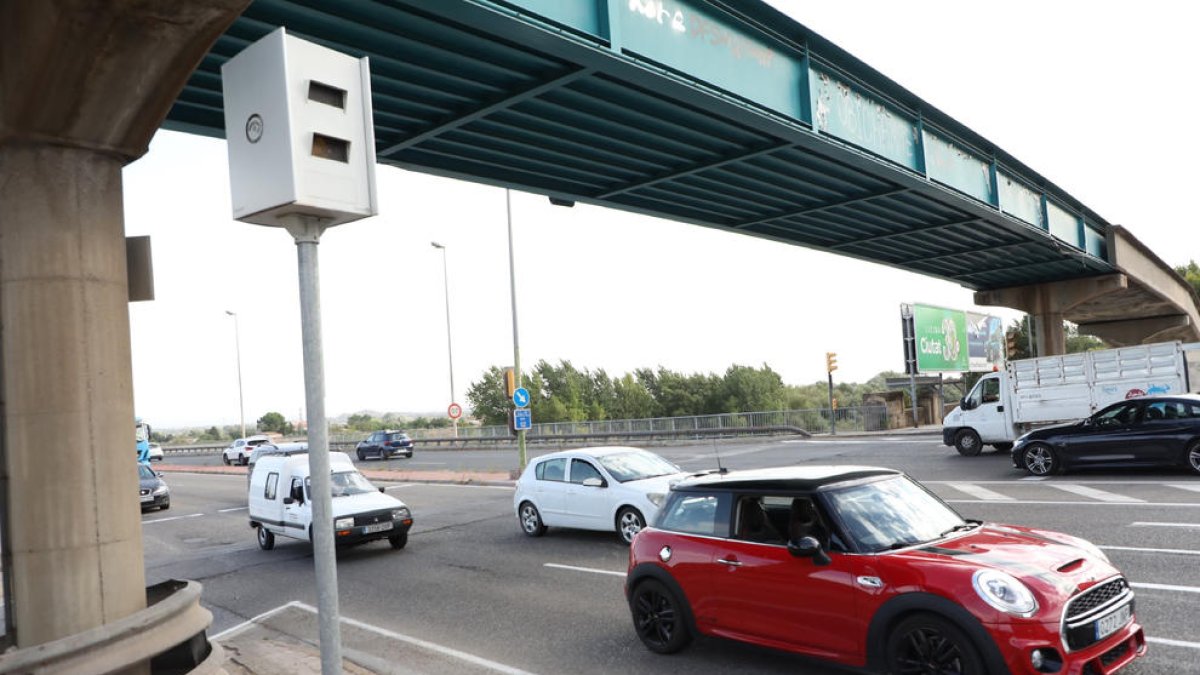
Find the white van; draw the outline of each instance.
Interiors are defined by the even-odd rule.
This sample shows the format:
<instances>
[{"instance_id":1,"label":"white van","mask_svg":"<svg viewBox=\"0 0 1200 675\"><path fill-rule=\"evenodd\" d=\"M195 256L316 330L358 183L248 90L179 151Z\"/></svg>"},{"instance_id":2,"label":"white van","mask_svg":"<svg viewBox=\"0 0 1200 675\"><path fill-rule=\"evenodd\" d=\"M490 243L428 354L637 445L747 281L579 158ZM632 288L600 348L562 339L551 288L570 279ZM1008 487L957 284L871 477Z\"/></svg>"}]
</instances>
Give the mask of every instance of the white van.
<instances>
[{"instance_id":1,"label":"white van","mask_svg":"<svg viewBox=\"0 0 1200 675\"><path fill-rule=\"evenodd\" d=\"M307 453L289 456L267 455L258 460L251 475L249 491L249 515L251 527L256 529L259 546L264 550L273 549L276 534L311 542L312 529L311 485ZM376 488L358 471L345 453L330 452L330 461L335 544L342 547L387 538L393 548L400 549L406 545L408 532L413 522L410 509L401 501Z\"/></svg>"}]
</instances>

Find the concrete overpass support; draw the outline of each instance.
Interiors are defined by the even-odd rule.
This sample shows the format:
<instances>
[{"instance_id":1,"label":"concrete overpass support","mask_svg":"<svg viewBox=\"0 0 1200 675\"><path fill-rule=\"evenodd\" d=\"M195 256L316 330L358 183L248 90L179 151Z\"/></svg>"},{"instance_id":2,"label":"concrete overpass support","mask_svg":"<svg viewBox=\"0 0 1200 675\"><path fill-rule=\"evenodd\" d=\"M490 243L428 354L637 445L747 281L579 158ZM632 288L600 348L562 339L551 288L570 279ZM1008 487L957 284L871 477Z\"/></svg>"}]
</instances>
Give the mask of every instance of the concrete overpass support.
<instances>
[{"instance_id":1,"label":"concrete overpass support","mask_svg":"<svg viewBox=\"0 0 1200 675\"><path fill-rule=\"evenodd\" d=\"M133 403L121 171L124 164L141 156L193 67L249 0L57 0L0 3L0 420L2 424L0 478L6 526L3 554L10 565L5 601L12 614L18 648L64 646L64 638L91 632L145 610L146 593L134 464ZM128 661L129 673L147 670L145 653Z\"/></svg>"},{"instance_id":2,"label":"concrete overpass support","mask_svg":"<svg viewBox=\"0 0 1200 675\"><path fill-rule=\"evenodd\" d=\"M1030 314L1033 321L1038 356L1057 355L1065 353L1065 337L1062 322L1078 307L1105 297L1124 292L1128 287L1128 279L1123 273L1097 277L975 292L975 304L1003 306L1021 310Z\"/></svg>"}]
</instances>

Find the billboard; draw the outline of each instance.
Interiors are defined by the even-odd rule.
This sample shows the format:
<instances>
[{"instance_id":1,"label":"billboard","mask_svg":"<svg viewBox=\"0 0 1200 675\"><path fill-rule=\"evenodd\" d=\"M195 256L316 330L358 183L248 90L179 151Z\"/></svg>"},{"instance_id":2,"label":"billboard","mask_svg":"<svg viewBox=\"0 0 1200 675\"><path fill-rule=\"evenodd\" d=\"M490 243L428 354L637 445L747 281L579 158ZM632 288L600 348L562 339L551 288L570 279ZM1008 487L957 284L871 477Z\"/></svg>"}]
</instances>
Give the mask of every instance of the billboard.
<instances>
[{"instance_id":1,"label":"billboard","mask_svg":"<svg viewBox=\"0 0 1200 675\"><path fill-rule=\"evenodd\" d=\"M917 368L918 372L960 372L969 370L968 343L965 312L918 304L912 306L913 322L913 336L915 341Z\"/></svg>"},{"instance_id":2,"label":"billboard","mask_svg":"<svg viewBox=\"0 0 1200 675\"><path fill-rule=\"evenodd\" d=\"M990 371L1004 363L1004 330L1002 320L994 316L927 305L914 304L902 308L906 348L906 372L911 372L914 364L916 373L947 372Z\"/></svg>"}]
</instances>

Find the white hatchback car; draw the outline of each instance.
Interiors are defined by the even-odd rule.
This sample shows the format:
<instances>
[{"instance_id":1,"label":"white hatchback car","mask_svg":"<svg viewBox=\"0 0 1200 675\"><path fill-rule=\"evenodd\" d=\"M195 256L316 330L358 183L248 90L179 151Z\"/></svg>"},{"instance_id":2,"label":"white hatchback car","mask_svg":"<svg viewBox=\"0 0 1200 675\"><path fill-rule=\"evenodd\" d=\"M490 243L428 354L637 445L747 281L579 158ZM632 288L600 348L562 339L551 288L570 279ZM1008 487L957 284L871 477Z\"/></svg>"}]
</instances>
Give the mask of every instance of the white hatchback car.
<instances>
[{"instance_id":1,"label":"white hatchback car","mask_svg":"<svg viewBox=\"0 0 1200 675\"><path fill-rule=\"evenodd\" d=\"M540 537L549 526L616 532L627 543L656 516L672 484L690 475L657 454L633 447L598 447L556 452L537 457L527 466L516 485L514 505L520 526L527 536Z\"/></svg>"}]
</instances>

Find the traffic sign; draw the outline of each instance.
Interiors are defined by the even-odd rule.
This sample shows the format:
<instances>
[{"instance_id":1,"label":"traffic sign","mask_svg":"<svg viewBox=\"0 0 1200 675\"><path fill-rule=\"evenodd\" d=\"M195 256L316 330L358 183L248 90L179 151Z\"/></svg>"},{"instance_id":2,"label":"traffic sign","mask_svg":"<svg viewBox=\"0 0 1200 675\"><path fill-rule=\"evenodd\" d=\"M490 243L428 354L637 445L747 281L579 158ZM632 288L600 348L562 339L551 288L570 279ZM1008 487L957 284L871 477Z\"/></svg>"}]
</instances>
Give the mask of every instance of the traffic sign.
<instances>
[{"instance_id":1,"label":"traffic sign","mask_svg":"<svg viewBox=\"0 0 1200 675\"><path fill-rule=\"evenodd\" d=\"M513 403L519 408L525 408L529 406L530 398L528 390L524 387L520 387L515 389L512 396Z\"/></svg>"},{"instance_id":2,"label":"traffic sign","mask_svg":"<svg viewBox=\"0 0 1200 675\"><path fill-rule=\"evenodd\" d=\"M517 430L529 430L532 426L532 420L531 411L527 408L514 410L514 428ZM523 391L519 389L518 391Z\"/></svg>"},{"instance_id":3,"label":"traffic sign","mask_svg":"<svg viewBox=\"0 0 1200 675\"><path fill-rule=\"evenodd\" d=\"M455 420L459 419L462 415L462 407L456 403L451 403L447 410L448 415L451 419Z\"/></svg>"}]
</instances>

